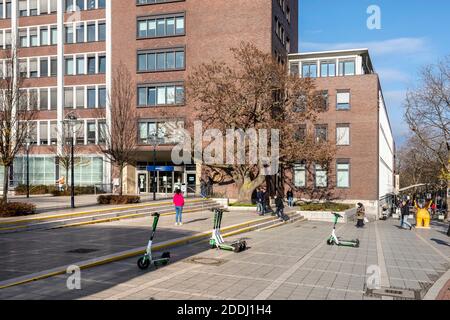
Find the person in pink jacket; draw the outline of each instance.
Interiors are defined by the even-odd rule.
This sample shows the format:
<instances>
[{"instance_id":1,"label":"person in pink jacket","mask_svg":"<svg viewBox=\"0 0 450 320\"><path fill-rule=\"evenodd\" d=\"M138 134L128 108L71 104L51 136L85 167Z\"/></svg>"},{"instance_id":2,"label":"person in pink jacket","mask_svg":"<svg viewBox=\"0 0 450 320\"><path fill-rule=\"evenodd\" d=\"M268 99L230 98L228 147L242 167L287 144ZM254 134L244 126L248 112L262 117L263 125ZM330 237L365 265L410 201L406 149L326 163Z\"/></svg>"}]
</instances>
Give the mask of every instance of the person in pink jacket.
<instances>
[{"instance_id":1,"label":"person in pink jacket","mask_svg":"<svg viewBox=\"0 0 450 320\"><path fill-rule=\"evenodd\" d=\"M177 189L173 198L173 202L175 206L176 217L176 221L175 225L182 225L182 213L185 202L185 200L182 194L180 189Z\"/></svg>"}]
</instances>

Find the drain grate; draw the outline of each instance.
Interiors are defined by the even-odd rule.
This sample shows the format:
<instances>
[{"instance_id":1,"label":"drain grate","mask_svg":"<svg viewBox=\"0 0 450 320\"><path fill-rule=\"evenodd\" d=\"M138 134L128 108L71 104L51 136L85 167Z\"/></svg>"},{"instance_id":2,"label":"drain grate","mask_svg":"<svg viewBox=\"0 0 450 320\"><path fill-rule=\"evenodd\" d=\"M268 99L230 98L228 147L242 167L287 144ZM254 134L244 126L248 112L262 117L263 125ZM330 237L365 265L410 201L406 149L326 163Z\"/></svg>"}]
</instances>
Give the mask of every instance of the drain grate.
<instances>
[{"instance_id":1,"label":"drain grate","mask_svg":"<svg viewBox=\"0 0 450 320\"><path fill-rule=\"evenodd\" d=\"M71 250L66 252L67 253L74 253L85 254L95 252L99 250L97 249L82 248L78 248L78 249Z\"/></svg>"},{"instance_id":2,"label":"drain grate","mask_svg":"<svg viewBox=\"0 0 450 320\"><path fill-rule=\"evenodd\" d=\"M195 264L198 264L212 266L218 266L222 265L228 261L226 260L214 258L202 257L194 257L187 260L185 261L187 262Z\"/></svg>"}]
</instances>

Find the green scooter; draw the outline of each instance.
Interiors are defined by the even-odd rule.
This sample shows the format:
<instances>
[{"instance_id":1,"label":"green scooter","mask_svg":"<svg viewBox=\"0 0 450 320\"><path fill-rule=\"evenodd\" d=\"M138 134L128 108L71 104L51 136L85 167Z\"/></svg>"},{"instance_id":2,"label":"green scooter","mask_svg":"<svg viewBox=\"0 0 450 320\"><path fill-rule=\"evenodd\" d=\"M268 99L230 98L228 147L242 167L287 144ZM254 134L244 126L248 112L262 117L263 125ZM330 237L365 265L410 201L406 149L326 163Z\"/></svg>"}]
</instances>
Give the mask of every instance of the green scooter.
<instances>
[{"instance_id":1,"label":"green scooter","mask_svg":"<svg viewBox=\"0 0 450 320\"><path fill-rule=\"evenodd\" d=\"M215 249L216 248L222 250L233 251L237 253L246 250L247 244L245 240L241 239L236 241L230 242L225 242L220 232L221 224L224 210L217 208L210 210L214 212L214 223L213 228L212 235L209 242L211 249Z\"/></svg>"},{"instance_id":2,"label":"green scooter","mask_svg":"<svg viewBox=\"0 0 450 320\"><path fill-rule=\"evenodd\" d=\"M330 237L328 238L327 243L329 245L333 245L335 244L339 246L353 247L357 248L359 247L360 243L359 239L353 240L344 240L336 236L336 227L339 218L343 218L343 216L337 213L332 213L334 216L334 225L332 233Z\"/></svg>"},{"instance_id":3,"label":"green scooter","mask_svg":"<svg viewBox=\"0 0 450 320\"><path fill-rule=\"evenodd\" d=\"M160 215L159 213L155 213L151 215L154 217L151 236L145 253L144 256L140 257L138 261L137 262L138 267L142 270L143 270L147 269L152 263L156 268L159 266L167 265L169 263L170 257L170 252L164 252L161 257L162 258L157 259L153 259L151 250L153 240L156 230Z\"/></svg>"}]
</instances>

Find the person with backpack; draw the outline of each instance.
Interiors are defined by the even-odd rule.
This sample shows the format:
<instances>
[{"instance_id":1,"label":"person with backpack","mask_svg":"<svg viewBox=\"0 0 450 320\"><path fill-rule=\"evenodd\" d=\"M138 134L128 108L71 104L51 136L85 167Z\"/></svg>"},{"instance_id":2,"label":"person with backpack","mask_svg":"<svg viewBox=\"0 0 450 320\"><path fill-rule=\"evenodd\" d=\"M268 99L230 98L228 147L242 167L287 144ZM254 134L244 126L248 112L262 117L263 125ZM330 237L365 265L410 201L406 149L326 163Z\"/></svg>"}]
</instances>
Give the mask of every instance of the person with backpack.
<instances>
[{"instance_id":1,"label":"person with backpack","mask_svg":"<svg viewBox=\"0 0 450 320\"><path fill-rule=\"evenodd\" d=\"M262 215L263 211L263 193L261 188L258 188L256 193L256 197L257 213L258 215Z\"/></svg>"},{"instance_id":2,"label":"person with backpack","mask_svg":"<svg viewBox=\"0 0 450 320\"><path fill-rule=\"evenodd\" d=\"M180 226L182 225L182 213L185 202L185 200L182 194L180 189L177 189L175 192L173 199L173 203L175 207L176 216L176 220L175 225Z\"/></svg>"}]
</instances>

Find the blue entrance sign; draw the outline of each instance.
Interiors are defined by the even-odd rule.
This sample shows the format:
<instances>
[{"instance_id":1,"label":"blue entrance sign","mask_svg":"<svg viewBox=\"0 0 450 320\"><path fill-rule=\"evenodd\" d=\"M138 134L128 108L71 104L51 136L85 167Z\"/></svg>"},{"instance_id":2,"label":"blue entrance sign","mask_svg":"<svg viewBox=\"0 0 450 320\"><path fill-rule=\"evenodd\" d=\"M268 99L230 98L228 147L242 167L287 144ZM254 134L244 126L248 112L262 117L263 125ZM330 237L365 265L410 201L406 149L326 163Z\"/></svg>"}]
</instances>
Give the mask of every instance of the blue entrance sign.
<instances>
[{"instance_id":1,"label":"blue entrance sign","mask_svg":"<svg viewBox=\"0 0 450 320\"><path fill-rule=\"evenodd\" d=\"M173 172L175 171L175 167L173 166L147 166L147 171L152 172L156 171L163 172Z\"/></svg>"}]
</instances>

